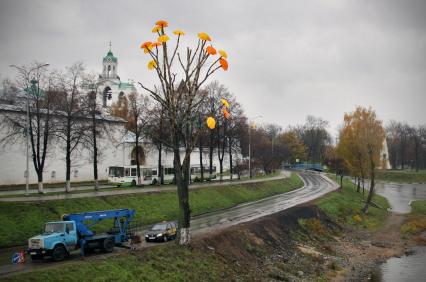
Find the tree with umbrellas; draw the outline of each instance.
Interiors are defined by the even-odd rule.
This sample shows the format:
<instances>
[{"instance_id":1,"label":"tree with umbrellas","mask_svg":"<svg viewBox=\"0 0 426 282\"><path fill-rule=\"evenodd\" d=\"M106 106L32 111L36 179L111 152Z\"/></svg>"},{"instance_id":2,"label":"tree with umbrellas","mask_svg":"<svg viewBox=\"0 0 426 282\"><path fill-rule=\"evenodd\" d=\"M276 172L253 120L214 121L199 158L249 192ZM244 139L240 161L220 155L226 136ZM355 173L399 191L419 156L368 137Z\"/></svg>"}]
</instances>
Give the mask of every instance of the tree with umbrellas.
<instances>
[{"instance_id":1,"label":"tree with umbrellas","mask_svg":"<svg viewBox=\"0 0 426 282\"><path fill-rule=\"evenodd\" d=\"M190 212L188 187L190 179L190 156L196 144L203 125L198 122L201 108L207 98L201 90L202 85L219 69L228 70L227 53L222 50L217 51L212 45L210 36L204 32L197 33L198 39L195 47L188 46L184 49L180 40L186 33L178 29L171 32L176 39L173 44L170 38L171 34L167 32L168 22L161 20L156 22L152 31L158 39L151 41L147 41L141 44L141 49L150 59L147 65L148 70L155 71L159 83L159 87L149 88L144 83L139 83L164 110L164 116L170 127L170 140L163 140L164 145L169 147L173 151L174 159L175 180L178 188L179 210L178 219L179 225L178 238L177 242L182 245L187 245L190 241ZM211 117L206 116L208 128L214 128L215 120Z\"/></svg>"}]
</instances>

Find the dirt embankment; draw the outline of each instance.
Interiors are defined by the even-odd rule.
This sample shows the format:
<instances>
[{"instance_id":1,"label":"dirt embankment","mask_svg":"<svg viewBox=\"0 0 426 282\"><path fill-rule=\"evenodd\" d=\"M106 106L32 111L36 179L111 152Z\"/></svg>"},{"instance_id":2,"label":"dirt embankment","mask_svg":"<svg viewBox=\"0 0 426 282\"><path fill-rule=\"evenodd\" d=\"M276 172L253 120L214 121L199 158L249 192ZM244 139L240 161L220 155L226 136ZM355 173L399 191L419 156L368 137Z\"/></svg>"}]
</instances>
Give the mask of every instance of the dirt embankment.
<instances>
[{"instance_id":1,"label":"dirt embankment","mask_svg":"<svg viewBox=\"0 0 426 282\"><path fill-rule=\"evenodd\" d=\"M227 281L353 281L366 281L372 267L389 257L401 255L406 252L415 244L414 240L401 238L400 227L406 218L401 215L391 215L383 230L374 232L349 230L335 223L314 205L306 205L291 209L251 222L232 227L216 233L202 234L193 241L192 247L218 257L225 262L228 267L223 271Z\"/></svg>"}]
</instances>

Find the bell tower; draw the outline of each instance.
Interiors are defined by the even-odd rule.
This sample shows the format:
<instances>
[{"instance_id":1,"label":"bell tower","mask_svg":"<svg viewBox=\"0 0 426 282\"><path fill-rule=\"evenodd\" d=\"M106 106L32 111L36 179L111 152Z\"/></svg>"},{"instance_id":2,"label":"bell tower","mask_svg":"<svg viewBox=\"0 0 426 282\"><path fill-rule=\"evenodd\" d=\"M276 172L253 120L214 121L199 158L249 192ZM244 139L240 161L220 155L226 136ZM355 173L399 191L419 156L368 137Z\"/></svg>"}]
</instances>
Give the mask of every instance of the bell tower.
<instances>
[{"instance_id":1,"label":"bell tower","mask_svg":"<svg viewBox=\"0 0 426 282\"><path fill-rule=\"evenodd\" d=\"M117 57L114 56L111 50L111 41L109 44L109 50L107 54L103 59L103 65L102 78L105 79L119 79L118 75L117 74L117 70L118 62Z\"/></svg>"}]
</instances>

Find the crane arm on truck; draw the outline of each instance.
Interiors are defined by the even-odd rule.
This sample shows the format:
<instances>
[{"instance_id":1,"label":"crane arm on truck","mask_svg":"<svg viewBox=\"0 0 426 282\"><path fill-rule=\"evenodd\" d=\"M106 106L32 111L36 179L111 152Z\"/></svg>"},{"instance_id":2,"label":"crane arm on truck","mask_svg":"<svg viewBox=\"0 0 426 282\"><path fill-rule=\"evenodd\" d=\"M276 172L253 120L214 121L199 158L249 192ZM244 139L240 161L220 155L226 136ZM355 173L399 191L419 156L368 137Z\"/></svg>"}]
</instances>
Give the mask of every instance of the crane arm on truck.
<instances>
[{"instance_id":1,"label":"crane arm on truck","mask_svg":"<svg viewBox=\"0 0 426 282\"><path fill-rule=\"evenodd\" d=\"M119 209L115 210L110 210L78 213L69 214L63 215L63 220L75 221L77 230L81 237L93 236L94 232L89 228L104 219L115 219L115 227L119 228L119 232L122 234L125 234L129 224L135 213L135 210L123 209ZM120 218L125 218L124 222L119 221Z\"/></svg>"}]
</instances>

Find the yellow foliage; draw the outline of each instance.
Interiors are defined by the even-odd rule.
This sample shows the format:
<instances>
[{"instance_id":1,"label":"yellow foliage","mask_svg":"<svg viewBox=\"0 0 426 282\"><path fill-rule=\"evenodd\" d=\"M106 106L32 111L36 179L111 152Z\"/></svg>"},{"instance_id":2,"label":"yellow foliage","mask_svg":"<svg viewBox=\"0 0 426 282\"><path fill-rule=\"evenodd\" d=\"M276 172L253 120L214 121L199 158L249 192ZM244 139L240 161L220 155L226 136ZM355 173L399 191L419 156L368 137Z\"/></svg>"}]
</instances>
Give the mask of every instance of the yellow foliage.
<instances>
[{"instance_id":1,"label":"yellow foliage","mask_svg":"<svg viewBox=\"0 0 426 282\"><path fill-rule=\"evenodd\" d=\"M224 50L220 50L218 51L221 56L221 57L226 58L227 58L227 54Z\"/></svg>"},{"instance_id":2,"label":"yellow foliage","mask_svg":"<svg viewBox=\"0 0 426 282\"><path fill-rule=\"evenodd\" d=\"M356 223L361 223L362 221L362 220L361 216L357 214L358 215L353 216L353 221Z\"/></svg>"},{"instance_id":3,"label":"yellow foliage","mask_svg":"<svg viewBox=\"0 0 426 282\"><path fill-rule=\"evenodd\" d=\"M338 156L344 160L345 164L349 169L353 175L358 176L362 175L367 176L367 171L368 171L380 164L380 153L385 135L385 131L382 126L382 121L378 120L374 111L370 108L357 107L354 113L348 113L344 115L344 126L341 130L339 136L339 142L337 145L336 152Z\"/></svg>"},{"instance_id":4,"label":"yellow foliage","mask_svg":"<svg viewBox=\"0 0 426 282\"><path fill-rule=\"evenodd\" d=\"M197 34L199 35L198 36L201 40L206 41L211 41L211 39L207 33L201 32Z\"/></svg>"}]
</instances>

